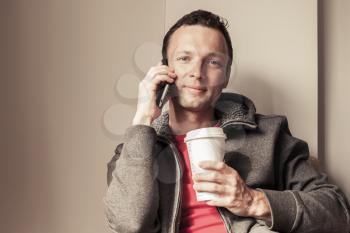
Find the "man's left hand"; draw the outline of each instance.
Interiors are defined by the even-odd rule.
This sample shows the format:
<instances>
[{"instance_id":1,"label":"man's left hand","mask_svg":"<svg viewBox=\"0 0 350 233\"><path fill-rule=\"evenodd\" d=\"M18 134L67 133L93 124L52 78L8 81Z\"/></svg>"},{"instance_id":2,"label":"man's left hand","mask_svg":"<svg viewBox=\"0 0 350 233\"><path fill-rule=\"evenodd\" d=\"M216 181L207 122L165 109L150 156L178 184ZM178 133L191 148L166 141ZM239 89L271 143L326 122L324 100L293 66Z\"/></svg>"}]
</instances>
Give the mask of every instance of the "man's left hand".
<instances>
[{"instance_id":1,"label":"man's left hand","mask_svg":"<svg viewBox=\"0 0 350 233\"><path fill-rule=\"evenodd\" d=\"M269 225L271 221L271 214L267 199L266 198L262 191L256 190L248 187L239 175L237 171L227 165L223 162L207 161L201 161L198 166L208 171L193 175L194 187L195 190L201 192L208 192L217 194L218 198L215 200L207 201L207 205L224 207L234 214L240 216L249 217L253 217L257 219L263 220Z\"/></svg>"}]
</instances>

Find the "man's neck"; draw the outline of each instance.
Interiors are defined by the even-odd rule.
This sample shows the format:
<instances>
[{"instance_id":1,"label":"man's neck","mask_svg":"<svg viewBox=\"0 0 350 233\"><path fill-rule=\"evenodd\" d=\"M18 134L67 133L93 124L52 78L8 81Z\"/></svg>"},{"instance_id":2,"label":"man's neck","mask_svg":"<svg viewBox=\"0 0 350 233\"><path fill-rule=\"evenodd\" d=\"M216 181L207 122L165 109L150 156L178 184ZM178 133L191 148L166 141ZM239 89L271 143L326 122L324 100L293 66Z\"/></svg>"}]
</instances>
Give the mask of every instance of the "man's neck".
<instances>
[{"instance_id":1,"label":"man's neck","mask_svg":"<svg viewBox=\"0 0 350 233\"><path fill-rule=\"evenodd\" d=\"M169 125L174 135L181 135L185 134L189 131L200 128L209 127L213 126L216 122L213 107L202 111L191 111L178 106L169 105Z\"/></svg>"}]
</instances>

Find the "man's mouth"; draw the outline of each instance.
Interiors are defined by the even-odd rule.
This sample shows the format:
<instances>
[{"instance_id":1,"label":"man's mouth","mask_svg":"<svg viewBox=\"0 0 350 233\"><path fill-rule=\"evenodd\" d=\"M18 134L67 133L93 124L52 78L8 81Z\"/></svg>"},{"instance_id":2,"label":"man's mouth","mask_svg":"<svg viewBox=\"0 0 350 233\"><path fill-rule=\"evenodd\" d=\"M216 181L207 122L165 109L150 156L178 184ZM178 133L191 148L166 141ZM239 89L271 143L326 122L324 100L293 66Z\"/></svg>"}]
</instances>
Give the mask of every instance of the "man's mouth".
<instances>
[{"instance_id":1,"label":"man's mouth","mask_svg":"<svg viewBox=\"0 0 350 233\"><path fill-rule=\"evenodd\" d=\"M187 85L185 85L184 88L188 91L194 94L200 94L206 91L206 88L201 86Z\"/></svg>"}]
</instances>

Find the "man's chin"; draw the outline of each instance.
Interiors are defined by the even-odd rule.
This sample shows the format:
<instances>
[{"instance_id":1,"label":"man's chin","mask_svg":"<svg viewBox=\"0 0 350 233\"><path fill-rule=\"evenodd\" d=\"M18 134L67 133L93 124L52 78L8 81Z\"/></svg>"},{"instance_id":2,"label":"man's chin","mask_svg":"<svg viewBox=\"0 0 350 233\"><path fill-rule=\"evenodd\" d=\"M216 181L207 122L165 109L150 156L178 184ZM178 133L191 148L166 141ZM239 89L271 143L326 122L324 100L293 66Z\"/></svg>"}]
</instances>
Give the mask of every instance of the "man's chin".
<instances>
[{"instance_id":1,"label":"man's chin","mask_svg":"<svg viewBox=\"0 0 350 233\"><path fill-rule=\"evenodd\" d=\"M187 111L199 112L208 110L211 106L211 104L207 101L202 101L194 100L196 101L184 100L179 100L178 98L174 98L173 101L175 106L184 109L189 110Z\"/></svg>"}]
</instances>

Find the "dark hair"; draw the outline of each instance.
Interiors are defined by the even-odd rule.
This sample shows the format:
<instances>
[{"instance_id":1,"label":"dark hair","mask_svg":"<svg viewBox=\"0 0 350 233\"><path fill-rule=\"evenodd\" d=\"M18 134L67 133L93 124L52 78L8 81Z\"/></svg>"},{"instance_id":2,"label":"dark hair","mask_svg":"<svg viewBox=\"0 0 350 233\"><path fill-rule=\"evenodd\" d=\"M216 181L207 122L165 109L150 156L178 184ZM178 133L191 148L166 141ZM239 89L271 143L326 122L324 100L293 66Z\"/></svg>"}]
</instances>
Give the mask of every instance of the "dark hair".
<instances>
[{"instance_id":1,"label":"dark hair","mask_svg":"<svg viewBox=\"0 0 350 233\"><path fill-rule=\"evenodd\" d=\"M223 35L227 44L229 60L229 65L233 64L232 63L233 52L231 40L230 36L227 30L228 26L227 20L219 16L208 11L202 10L197 10L185 15L176 22L169 30L164 37L163 42L162 51L163 63L167 64L167 50L170 39L173 33L179 28L184 25L200 25L215 29L220 31Z\"/></svg>"}]
</instances>

